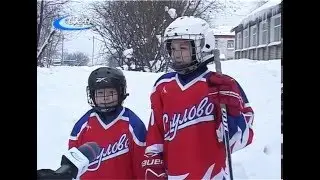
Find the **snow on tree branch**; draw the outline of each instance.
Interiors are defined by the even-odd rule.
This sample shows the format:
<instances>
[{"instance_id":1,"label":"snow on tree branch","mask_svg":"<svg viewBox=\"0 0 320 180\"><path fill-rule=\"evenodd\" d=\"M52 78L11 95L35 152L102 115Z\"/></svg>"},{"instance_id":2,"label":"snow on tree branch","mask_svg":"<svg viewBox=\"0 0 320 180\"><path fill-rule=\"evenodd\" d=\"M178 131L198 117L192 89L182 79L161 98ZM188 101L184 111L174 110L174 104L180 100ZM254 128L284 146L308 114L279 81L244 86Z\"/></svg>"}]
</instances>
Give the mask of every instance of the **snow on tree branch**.
<instances>
[{"instance_id":1,"label":"snow on tree branch","mask_svg":"<svg viewBox=\"0 0 320 180\"><path fill-rule=\"evenodd\" d=\"M177 9L171 8L168 10L168 13L172 19L175 19L177 17L176 10Z\"/></svg>"},{"instance_id":2,"label":"snow on tree branch","mask_svg":"<svg viewBox=\"0 0 320 180\"><path fill-rule=\"evenodd\" d=\"M131 48L129 49L127 49L123 51L124 58L125 57L128 59L132 58L133 54L133 49Z\"/></svg>"}]
</instances>

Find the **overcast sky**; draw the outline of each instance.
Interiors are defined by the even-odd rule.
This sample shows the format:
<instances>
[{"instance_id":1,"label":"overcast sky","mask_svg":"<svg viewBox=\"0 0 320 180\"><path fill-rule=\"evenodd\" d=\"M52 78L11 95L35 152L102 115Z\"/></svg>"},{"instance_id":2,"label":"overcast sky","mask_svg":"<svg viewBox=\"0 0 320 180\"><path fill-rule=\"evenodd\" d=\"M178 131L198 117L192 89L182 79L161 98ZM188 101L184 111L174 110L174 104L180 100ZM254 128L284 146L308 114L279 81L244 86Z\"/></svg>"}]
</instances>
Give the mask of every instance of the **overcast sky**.
<instances>
[{"instance_id":1,"label":"overcast sky","mask_svg":"<svg viewBox=\"0 0 320 180\"><path fill-rule=\"evenodd\" d=\"M85 30L72 32L68 31L66 36L67 40L65 40L64 45L64 50L68 52L74 52L78 51L86 53L91 59L92 55L93 47L93 43L92 38L95 34L90 30ZM222 13L213 17L216 19L216 25L222 25L233 26L240 22L242 17L251 12L247 9L251 7L246 6L247 2L253 2L258 0L232 0L237 1L241 3L244 2L244 6L240 9L236 11L232 12L232 14L228 13ZM79 0L77 1L73 1L66 10L66 13L74 15L86 14L86 7L88 7L88 3L95 1L93 0ZM98 57L99 50L101 47L102 42L95 40L94 45L94 60ZM219 1L228 3L231 0L219 0ZM94 38L99 38L98 36Z\"/></svg>"}]
</instances>

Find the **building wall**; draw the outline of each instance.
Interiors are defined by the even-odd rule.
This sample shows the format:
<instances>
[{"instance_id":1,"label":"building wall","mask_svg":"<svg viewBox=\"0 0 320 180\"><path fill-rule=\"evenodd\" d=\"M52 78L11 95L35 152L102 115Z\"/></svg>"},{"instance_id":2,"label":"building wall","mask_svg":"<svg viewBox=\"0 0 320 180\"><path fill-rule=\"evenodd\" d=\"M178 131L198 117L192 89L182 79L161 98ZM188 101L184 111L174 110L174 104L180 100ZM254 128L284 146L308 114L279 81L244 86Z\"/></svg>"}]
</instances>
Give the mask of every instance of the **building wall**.
<instances>
[{"instance_id":1,"label":"building wall","mask_svg":"<svg viewBox=\"0 0 320 180\"><path fill-rule=\"evenodd\" d=\"M235 59L246 58L246 59L259 60L281 59L282 55L282 48L281 37L282 39L281 30L281 12L274 13L274 11L270 11L269 15L265 15L259 20L257 19L255 23L250 23L243 27L239 30L235 29Z\"/></svg>"},{"instance_id":2,"label":"building wall","mask_svg":"<svg viewBox=\"0 0 320 180\"><path fill-rule=\"evenodd\" d=\"M217 36L215 39L216 39L216 48L220 50L220 54L224 54L227 60L228 59L234 59L234 54L235 56L234 50L235 50L234 48L235 40L234 36L233 38L229 37L221 37ZM228 45L228 40L229 42L229 48ZM233 42L233 43L230 42L234 41ZM232 44L234 45L231 45Z\"/></svg>"}]
</instances>

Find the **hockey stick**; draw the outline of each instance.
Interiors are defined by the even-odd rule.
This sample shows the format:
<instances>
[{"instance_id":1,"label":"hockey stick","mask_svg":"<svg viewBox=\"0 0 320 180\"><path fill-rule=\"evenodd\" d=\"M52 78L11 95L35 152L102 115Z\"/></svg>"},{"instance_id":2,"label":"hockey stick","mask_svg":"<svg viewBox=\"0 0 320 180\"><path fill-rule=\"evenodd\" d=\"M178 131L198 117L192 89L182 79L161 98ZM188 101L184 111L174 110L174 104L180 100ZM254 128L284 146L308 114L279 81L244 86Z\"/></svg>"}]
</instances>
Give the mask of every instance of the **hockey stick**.
<instances>
[{"instance_id":1,"label":"hockey stick","mask_svg":"<svg viewBox=\"0 0 320 180\"><path fill-rule=\"evenodd\" d=\"M228 125L227 120L227 116L226 105L224 104L220 104L222 116L223 129L224 137L224 142L226 150L228 162L230 178L230 180L233 180L233 172L232 168L231 151L229 141L230 140L229 133Z\"/></svg>"},{"instance_id":2,"label":"hockey stick","mask_svg":"<svg viewBox=\"0 0 320 180\"><path fill-rule=\"evenodd\" d=\"M223 126L222 127L224 139L224 143L226 151L228 162L228 166L230 176L230 180L233 180L232 160L231 159L231 151L229 141L230 140L229 133L228 125L227 120L227 116L226 105L224 104L220 104L221 111L222 115L222 122ZM220 59L220 51L217 49L215 49L214 52L214 59L216 67L216 71L219 73L222 73L222 71ZM217 92L219 93L219 91ZM219 96L219 94L217 95Z\"/></svg>"}]
</instances>

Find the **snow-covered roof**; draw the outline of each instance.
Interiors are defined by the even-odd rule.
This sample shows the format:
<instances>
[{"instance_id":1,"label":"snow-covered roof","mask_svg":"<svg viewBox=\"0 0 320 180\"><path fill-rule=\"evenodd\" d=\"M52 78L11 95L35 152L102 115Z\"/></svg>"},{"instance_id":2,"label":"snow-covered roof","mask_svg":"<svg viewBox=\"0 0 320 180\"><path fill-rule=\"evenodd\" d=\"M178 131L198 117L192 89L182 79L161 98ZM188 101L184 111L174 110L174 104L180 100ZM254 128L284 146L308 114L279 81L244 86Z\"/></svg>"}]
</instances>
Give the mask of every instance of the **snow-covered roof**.
<instances>
[{"instance_id":1,"label":"snow-covered roof","mask_svg":"<svg viewBox=\"0 0 320 180\"><path fill-rule=\"evenodd\" d=\"M232 26L219 26L215 28L213 28L214 35L235 35L235 34L234 32L230 32L230 31L232 28Z\"/></svg>"},{"instance_id":2,"label":"snow-covered roof","mask_svg":"<svg viewBox=\"0 0 320 180\"><path fill-rule=\"evenodd\" d=\"M245 25L246 24L251 21L253 21L257 18L263 16L272 9L273 11L274 7L277 11L280 6L277 6L283 1L281 0L270 0L264 4L247 15L245 16L239 24Z\"/></svg>"}]
</instances>

